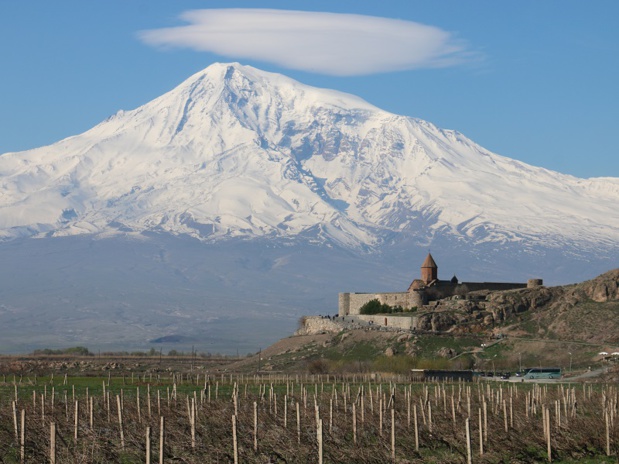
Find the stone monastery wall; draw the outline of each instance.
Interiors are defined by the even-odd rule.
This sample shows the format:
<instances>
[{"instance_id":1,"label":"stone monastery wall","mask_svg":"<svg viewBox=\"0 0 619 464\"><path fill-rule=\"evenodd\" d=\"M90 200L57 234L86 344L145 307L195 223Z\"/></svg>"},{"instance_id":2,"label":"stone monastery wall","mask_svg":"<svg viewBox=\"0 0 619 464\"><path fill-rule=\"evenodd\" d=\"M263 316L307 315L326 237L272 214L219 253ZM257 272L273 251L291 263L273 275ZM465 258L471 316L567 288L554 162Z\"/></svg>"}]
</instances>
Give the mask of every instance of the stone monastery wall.
<instances>
[{"instance_id":1,"label":"stone monastery wall","mask_svg":"<svg viewBox=\"0 0 619 464\"><path fill-rule=\"evenodd\" d=\"M418 329L418 317L414 316L372 315L353 315L353 316L330 318L322 316L309 316L305 318L303 326L294 335L310 335L326 333L338 333L343 330L360 329L380 329L384 327L388 329L407 330Z\"/></svg>"},{"instance_id":2,"label":"stone monastery wall","mask_svg":"<svg viewBox=\"0 0 619 464\"><path fill-rule=\"evenodd\" d=\"M380 303L392 306L401 306L405 309L409 309L413 307L421 307L423 304L422 295L417 292L391 292L387 293L339 293L339 299L338 316L355 315L359 315L361 306L376 298Z\"/></svg>"},{"instance_id":3,"label":"stone monastery wall","mask_svg":"<svg viewBox=\"0 0 619 464\"><path fill-rule=\"evenodd\" d=\"M417 329L418 318L413 316L401 316L379 315L359 315L358 318L363 321L371 323L375 326L381 326L405 330Z\"/></svg>"},{"instance_id":4,"label":"stone monastery wall","mask_svg":"<svg viewBox=\"0 0 619 464\"><path fill-rule=\"evenodd\" d=\"M342 325L335 322L331 319L329 319L319 316L309 316L305 318L303 326L296 333L296 335L308 335L322 333L338 333L343 329Z\"/></svg>"}]
</instances>

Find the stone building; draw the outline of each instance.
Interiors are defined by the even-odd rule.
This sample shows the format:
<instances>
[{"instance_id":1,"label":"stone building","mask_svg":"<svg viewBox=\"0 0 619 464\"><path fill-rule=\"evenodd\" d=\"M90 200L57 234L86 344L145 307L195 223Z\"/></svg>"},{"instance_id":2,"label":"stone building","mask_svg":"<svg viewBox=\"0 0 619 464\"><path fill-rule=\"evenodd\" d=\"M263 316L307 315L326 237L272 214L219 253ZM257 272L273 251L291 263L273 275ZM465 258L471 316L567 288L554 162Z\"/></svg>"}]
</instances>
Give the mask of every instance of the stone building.
<instances>
[{"instance_id":1,"label":"stone building","mask_svg":"<svg viewBox=\"0 0 619 464\"><path fill-rule=\"evenodd\" d=\"M339 293L338 316L360 315L360 308L369 301L376 299L381 303L393 306L402 306L406 311L415 308L420 309L424 306L436 301L458 295L464 298L471 292L483 290L497 291L539 286L543 283L541 279L531 279L526 283L482 282L460 282L455 275L449 280L439 280L438 275L438 267L430 252L421 266L421 277L412 281L407 291L403 292L375 293Z\"/></svg>"}]
</instances>

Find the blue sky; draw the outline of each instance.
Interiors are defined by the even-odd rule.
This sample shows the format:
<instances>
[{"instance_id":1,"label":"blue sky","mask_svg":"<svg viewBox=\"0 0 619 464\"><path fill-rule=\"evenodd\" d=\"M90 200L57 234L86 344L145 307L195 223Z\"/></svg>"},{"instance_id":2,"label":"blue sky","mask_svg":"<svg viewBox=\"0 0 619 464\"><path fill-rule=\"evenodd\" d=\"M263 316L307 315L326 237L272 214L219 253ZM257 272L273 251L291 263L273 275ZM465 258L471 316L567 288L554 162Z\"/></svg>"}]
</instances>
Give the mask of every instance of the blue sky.
<instances>
[{"instance_id":1,"label":"blue sky","mask_svg":"<svg viewBox=\"0 0 619 464\"><path fill-rule=\"evenodd\" d=\"M133 109L170 90L192 74L217 61L235 61L286 74L306 84L346 91L359 96L388 111L425 119L443 128L457 130L488 149L502 155L580 177L619 176L619 159L616 140L619 112L619 2L612 0L583 1L557 0L522 0L515 2L443 0L439 2L407 0L359 1L248 1L78 0L54 1L0 1L0 153L38 147L87 130L120 109ZM222 51L222 46L235 42L228 56L196 50L197 46L173 47L144 38L143 32L189 25L180 15L192 9L261 8L354 14L413 22L428 26L444 39L443 49L458 48L439 64L429 60L408 64L415 69L391 70L399 65L370 54L366 43L347 53L357 65L369 64L362 75L346 75L346 68L302 69L292 54L273 50L278 59L270 59L268 46L259 52L235 38L240 31L226 30L231 41L215 40L206 50ZM287 42L307 53L300 26L286 32ZM379 20L366 26L360 17L346 16L347 25L359 20L371 38L382 27ZM384 53L389 60L409 59L407 49L395 47ZM310 40L307 47L320 47L320 40Z\"/></svg>"}]
</instances>

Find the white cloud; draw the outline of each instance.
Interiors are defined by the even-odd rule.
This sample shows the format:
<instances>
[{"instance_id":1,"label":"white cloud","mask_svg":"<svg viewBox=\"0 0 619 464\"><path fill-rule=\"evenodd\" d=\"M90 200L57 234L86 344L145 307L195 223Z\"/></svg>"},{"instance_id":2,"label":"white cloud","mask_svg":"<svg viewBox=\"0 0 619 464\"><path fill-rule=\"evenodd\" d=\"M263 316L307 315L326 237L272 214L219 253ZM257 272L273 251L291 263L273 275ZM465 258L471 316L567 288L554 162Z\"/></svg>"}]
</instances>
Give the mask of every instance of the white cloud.
<instances>
[{"instance_id":1,"label":"white cloud","mask_svg":"<svg viewBox=\"0 0 619 464\"><path fill-rule=\"evenodd\" d=\"M142 41L151 45L173 47L185 47L233 58L245 58L273 63L283 67L331 75L361 75L417 68L442 67L458 64L467 60L471 55L464 43L455 39L452 34L435 27L408 21L352 14L264 9L208 9L186 11L180 16L189 25L143 31L138 34Z\"/></svg>"}]
</instances>

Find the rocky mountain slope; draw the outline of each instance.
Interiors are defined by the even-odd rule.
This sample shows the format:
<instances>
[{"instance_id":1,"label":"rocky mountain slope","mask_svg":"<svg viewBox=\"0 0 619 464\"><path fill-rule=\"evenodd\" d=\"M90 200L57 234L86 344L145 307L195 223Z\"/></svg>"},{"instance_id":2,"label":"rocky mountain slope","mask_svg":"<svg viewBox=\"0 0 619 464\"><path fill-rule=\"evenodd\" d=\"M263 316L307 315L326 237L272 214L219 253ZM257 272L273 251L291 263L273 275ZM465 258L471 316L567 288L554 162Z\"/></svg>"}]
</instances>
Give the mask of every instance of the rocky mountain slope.
<instances>
[{"instance_id":1,"label":"rocky mountain slope","mask_svg":"<svg viewBox=\"0 0 619 464\"><path fill-rule=\"evenodd\" d=\"M588 281L575 285L503 291L474 292L468 300L456 299L445 300L434 309L412 314L421 320L421 329L414 332L382 329L370 326L359 329L320 330L313 334L301 329L302 334L283 339L262 352L262 366L268 370L307 370L319 372L331 372L379 369L392 370L405 370L412 367L475 368L483 370L494 364L495 369L514 370L520 365L559 365L567 369L570 362L575 366L603 366L609 363L597 353L619 351L619 268ZM258 360L254 357L233 364L232 368L242 369L254 367Z\"/></svg>"},{"instance_id":2,"label":"rocky mountain slope","mask_svg":"<svg viewBox=\"0 0 619 464\"><path fill-rule=\"evenodd\" d=\"M437 307L429 311L424 311L419 314L422 330L461 333L477 333L533 336L563 340L614 344L619 345L619 321L616 317L619 313L619 269L615 269L578 285L531 288L498 292L488 291L472 292L467 300L453 299L441 301Z\"/></svg>"}]
</instances>

